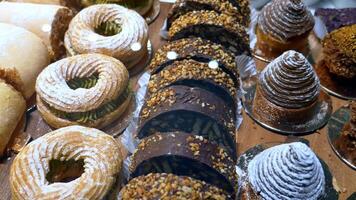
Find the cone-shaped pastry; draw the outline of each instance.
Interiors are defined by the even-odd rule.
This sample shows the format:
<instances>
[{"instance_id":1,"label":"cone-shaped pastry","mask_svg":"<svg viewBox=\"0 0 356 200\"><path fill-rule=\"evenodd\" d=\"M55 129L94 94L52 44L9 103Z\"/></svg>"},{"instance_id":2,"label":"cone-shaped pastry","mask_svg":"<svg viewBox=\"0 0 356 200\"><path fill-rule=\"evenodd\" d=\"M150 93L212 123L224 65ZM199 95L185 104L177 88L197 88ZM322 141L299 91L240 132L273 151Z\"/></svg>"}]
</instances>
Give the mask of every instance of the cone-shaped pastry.
<instances>
[{"instance_id":1,"label":"cone-shaped pastry","mask_svg":"<svg viewBox=\"0 0 356 200\"><path fill-rule=\"evenodd\" d=\"M356 24L352 25L343 27L334 31L333 31L324 38L322 43L323 45L323 52L324 56L323 58L325 65L331 73L343 78L349 79L356 78Z\"/></svg>"},{"instance_id":2,"label":"cone-shaped pastry","mask_svg":"<svg viewBox=\"0 0 356 200\"><path fill-rule=\"evenodd\" d=\"M265 150L254 157L248 165L248 182L254 193L262 199L269 199L273 200L286 199L305 199L316 200L323 197L325 190L325 180L324 171L319 160L312 150L306 145L300 142L278 145Z\"/></svg>"},{"instance_id":3,"label":"cone-shaped pastry","mask_svg":"<svg viewBox=\"0 0 356 200\"><path fill-rule=\"evenodd\" d=\"M147 24L143 18L135 12L121 6L112 4L103 4L91 6L83 10L75 16L70 25L65 37L65 45L69 54L72 55L88 53L101 53L118 59L124 63L127 68L131 68L136 64L147 54L148 28Z\"/></svg>"},{"instance_id":4,"label":"cone-shaped pastry","mask_svg":"<svg viewBox=\"0 0 356 200\"><path fill-rule=\"evenodd\" d=\"M38 75L44 67L49 64L49 56L47 48L41 39L34 34L22 28L10 24L0 23L0 45L1 49L0 58L0 79L2 79L13 86L16 90L20 91L26 99L29 99L33 94L35 90L35 82Z\"/></svg>"},{"instance_id":5,"label":"cone-shaped pastry","mask_svg":"<svg viewBox=\"0 0 356 200\"><path fill-rule=\"evenodd\" d=\"M42 116L49 125L56 128L77 124L92 127L103 127L109 124L119 117L126 109L129 104L131 97L131 92L129 86L129 77L128 72L123 64L114 58L99 54L86 54L66 58L50 65L42 71L38 78L36 83L37 101L37 106Z\"/></svg>"},{"instance_id":6,"label":"cone-shaped pastry","mask_svg":"<svg viewBox=\"0 0 356 200\"><path fill-rule=\"evenodd\" d=\"M288 123L293 123L298 124L309 121L312 118L317 114L314 108L317 106L317 101L320 91L320 85L319 80L313 68L303 55L297 52L291 50L284 53L268 65L261 73L258 82L253 105L253 112L265 121L273 124Z\"/></svg>"},{"instance_id":7,"label":"cone-shaped pastry","mask_svg":"<svg viewBox=\"0 0 356 200\"><path fill-rule=\"evenodd\" d=\"M198 199L207 199L214 200L233 199L230 195L224 191L203 181L201 181L184 176L177 176L172 174L162 173L150 173L150 174L132 179L121 191L121 196L123 200L142 199Z\"/></svg>"},{"instance_id":8,"label":"cone-shaped pastry","mask_svg":"<svg viewBox=\"0 0 356 200\"><path fill-rule=\"evenodd\" d=\"M25 111L26 103L22 95L11 86L7 84L0 79L0 116L0 157L2 157L6 147L10 139L12 134L20 121Z\"/></svg>"},{"instance_id":9,"label":"cone-shaped pastry","mask_svg":"<svg viewBox=\"0 0 356 200\"><path fill-rule=\"evenodd\" d=\"M174 133L158 133L142 140L137 149L133 154L130 169L132 179L133 178L151 173L170 173L181 176L188 176L195 179L206 182L219 188L223 189L233 195L235 194L235 189L237 189L237 175L235 169L234 161L229 156L226 151L204 139L200 136L196 136L180 132L176 132Z\"/></svg>"},{"instance_id":10,"label":"cone-shaped pastry","mask_svg":"<svg viewBox=\"0 0 356 200\"><path fill-rule=\"evenodd\" d=\"M195 10L211 10L233 16L237 19L239 23L247 27L250 22L250 17L249 0L176 0L173 6L168 14L167 21L167 28L169 29L172 23L182 15Z\"/></svg>"},{"instance_id":11,"label":"cone-shaped pastry","mask_svg":"<svg viewBox=\"0 0 356 200\"><path fill-rule=\"evenodd\" d=\"M120 172L123 158L122 152L122 146L112 137L96 129L77 126L70 126L48 133L32 142L22 149L13 161L10 172L10 182L12 198L16 200L51 199L66 200L89 199L103 199L114 183L117 175Z\"/></svg>"},{"instance_id":12,"label":"cone-shaped pastry","mask_svg":"<svg viewBox=\"0 0 356 200\"><path fill-rule=\"evenodd\" d=\"M44 41L48 48L52 60L57 60L65 55L64 39L64 35L68 27L69 23L73 16L72 11L68 8L56 5L34 4L26 3L0 2L0 22L7 23L22 27L34 33Z\"/></svg>"},{"instance_id":13,"label":"cone-shaped pastry","mask_svg":"<svg viewBox=\"0 0 356 200\"><path fill-rule=\"evenodd\" d=\"M221 45L236 55L240 55L242 51L243 52L249 53L250 50L249 45L249 39L244 26L240 25L238 21L232 16L224 14L225 13L220 14L214 11L193 11L181 16L173 22L169 30L168 35L171 40L176 40L184 38L193 37L200 37L203 39L209 40L213 42Z\"/></svg>"},{"instance_id":14,"label":"cone-shaped pastry","mask_svg":"<svg viewBox=\"0 0 356 200\"><path fill-rule=\"evenodd\" d=\"M263 8L258 18L258 23L256 28L257 40L256 49L258 54L270 59L276 58L284 52L288 50L294 50L302 52L306 55L308 52L308 36L314 25L314 19L312 14L304 4L302 0L274 0Z\"/></svg>"}]
</instances>

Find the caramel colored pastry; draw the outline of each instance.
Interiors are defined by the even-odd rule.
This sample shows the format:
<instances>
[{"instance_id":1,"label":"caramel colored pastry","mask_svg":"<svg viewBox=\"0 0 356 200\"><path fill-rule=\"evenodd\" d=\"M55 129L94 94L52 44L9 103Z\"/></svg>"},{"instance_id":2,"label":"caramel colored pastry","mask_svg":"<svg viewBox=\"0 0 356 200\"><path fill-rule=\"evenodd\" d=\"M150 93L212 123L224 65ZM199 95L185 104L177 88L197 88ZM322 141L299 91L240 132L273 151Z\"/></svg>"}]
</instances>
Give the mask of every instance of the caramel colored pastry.
<instances>
[{"instance_id":1,"label":"caramel colored pastry","mask_svg":"<svg viewBox=\"0 0 356 200\"><path fill-rule=\"evenodd\" d=\"M325 37L322 42L323 46L323 50L325 65L331 73L343 78L349 79L356 78L356 24L352 25L343 27L332 32Z\"/></svg>"},{"instance_id":2,"label":"caramel colored pastry","mask_svg":"<svg viewBox=\"0 0 356 200\"><path fill-rule=\"evenodd\" d=\"M301 199L316 200L322 198L325 193L325 180L324 171L318 158L308 146L300 142L293 142L295 143L283 144L269 148L256 155L251 161L248 166L247 174L249 183L254 193L261 199L269 199L273 200L288 199Z\"/></svg>"},{"instance_id":3,"label":"caramel colored pastry","mask_svg":"<svg viewBox=\"0 0 356 200\"><path fill-rule=\"evenodd\" d=\"M193 11L181 16L173 22L169 30L168 35L171 40L176 40L184 38L193 37L199 37L206 40L219 44L223 46L228 50L236 55L240 55L242 51L243 52L249 53L249 40L244 26L240 25L238 21L235 17L229 15L223 14L225 13L220 14L214 11Z\"/></svg>"},{"instance_id":4,"label":"caramel colored pastry","mask_svg":"<svg viewBox=\"0 0 356 200\"><path fill-rule=\"evenodd\" d=\"M128 69L134 67L147 53L148 31L148 27L144 19L140 15L133 11L118 5L110 4L102 4L100 5L95 5L84 9L74 17L70 24L65 37L65 45L69 54L72 55L90 53L99 53L111 56L123 62Z\"/></svg>"},{"instance_id":5,"label":"caramel colored pastry","mask_svg":"<svg viewBox=\"0 0 356 200\"><path fill-rule=\"evenodd\" d=\"M10 182L12 197L15 200L52 199L63 200L92 199L103 199L114 183L117 176L121 169L123 158L121 153L122 145L112 137L96 129L79 126L69 126L46 134L30 143L17 155L12 164L10 172Z\"/></svg>"},{"instance_id":6,"label":"caramel colored pastry","mask_svg":"<svg viewBox=\"0 0 356 200\"><path fill-rule=\"evenodd\" d=\"M315 110L320 91L320 82L313 68L303 55L297 52L291 50L284 53L269 64L267 66L261 73L258 82L255 96L253 104L253 112L263 120L273 124L278 124L282 123L287 124L302 124L312 119L316 115Z\"/></svg>"},{"instance_id":7,"label":"caramel colored pastry","mask_svg":"<svg viewBox=\"0 0 356 200\"><path fill-rule=\"evenodd\" d=\"M182 15L195 10L211 10L233 16L237 19L239 23L247 27L249 26L250 21L250 17L249 0L177 0L174 4L169 13L167 19L167 27L169 28L172 23Z\"/></svg>"},{"instance_id":8,"label":"caramel colored pastry","mask_svg":"<svg viewBox=\"0 0 356 200\"><path fill-rule=\"evenodd\" d=\"M0 78L13 86L16 90L20 91L25 98L28 99L32 96L35 90L35 82L38 75L44 67L49 64L49 57L47 48L41 39L34 34L22 28L10 24L0 23ZM0 10L2 4L0 2Z\"/></svg>"},{"instance_id":9,"label":"caramel colored pastry","mask_svg":"<svg viewBox=\"0 0 356 200\"><path fill-rule=\"evenodd\" d=\"M301 0L273 0L263 8L258 18L258 23L256 28L257 42L256 47L257 53L267 58L272 59L277 57L287 50L295 50L303 53L306 55L308 52L308 36L314 26L314 19L311 13Z\"/></svg>"},{"instance_id":10,"label":"caramel colored pastry","mask_svg":"<svg viewBox=\"0 0 356 200\"><path fill-rule=\"evenodd\" d=\"M0 116L0 157L4 156L3 155L7 145L10 140L11 136L21 119L25 111L26 107L26 103L22 95L11 86L7 84L0 79Z\"/></svg>"},{"instance_id":11,"label":"caramel colored pastry","mask_svg":"<svg viewBox=\"0 0 356 200\"><path fill-rule=\"evenodd\" d=\"M40 113L47 123L51 126L57 128L72 125L84 125L90 127L97 127L101 128L109 124L119 117L125 111L129 104L132 96L129 85L129 77L128 72L123 64L114 58L99 54L86 54L66 58L50 65L42 71L38 78L36 83L37 101L37 106Z\"/></svg>"},{"instance_id":12,"label":"caramel colored pastry","mask_svg":"<svg viewBox=\"0 0 356 200\"><path fill-rule=\"evenodd\" d=\"M68 27L69 23L73 16L72 11L68 8L56 5L52 5L24 3L2 2L0 4L0 22L7 23L22 27L34 33L44 41L48 48L52 60L57 60L65 55L64 39L64 35Z\"/></svg>"}]
</instances>

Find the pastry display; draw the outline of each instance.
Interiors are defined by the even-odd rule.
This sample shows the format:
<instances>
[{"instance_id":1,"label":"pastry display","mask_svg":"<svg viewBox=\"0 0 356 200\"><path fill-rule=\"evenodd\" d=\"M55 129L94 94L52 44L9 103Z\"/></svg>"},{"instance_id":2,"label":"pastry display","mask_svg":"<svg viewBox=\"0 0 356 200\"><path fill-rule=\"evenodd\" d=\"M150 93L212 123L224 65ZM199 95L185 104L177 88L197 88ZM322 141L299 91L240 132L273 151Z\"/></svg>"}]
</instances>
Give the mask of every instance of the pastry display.
<instances>
[{"instance_id":1,"label":"pastry display","mask_svg":"<svg viewBox=\"0 0 356 200\"><path fill-rule=\"evenodd\" d=\"M140 199L162 199L166 200L171 199L208 199L215 200L232 199L231 195L224 191L203 181L201 181L184 176L177 176L172 174L160 173L150 173L150 174L132 179L121 191L121 197L123 200Z\"/></svg>"},{"instance_id":2,"label":"pastry display","mask_svg":"<svg viewBox=\"0 0 356 200\"><path fill-rule=\"evenodd\" d=\"M303 124L314 118L319 113L316 113L316 108L320 92L320 85L319 80L312 66L301 53L291 50L284 53L269 64L267 66L261 73L257 85L256 92L253 104L253 112L265 121L274 124Z\"/></svg>"},{"instance_id":3,"label":"pastry display","mask_svg":"<svg viewBox=\"0 0 356 200\"><path fill-rule=\"evenodd\" d=\"M96 129L89 128L78 126L70 126L46 134L27 145L15 158L11 167L10 176L10 180L12 199L22 199L26 200L41 199L65 199L69 200L82 199L102 199L108 193L115 181L117 175L120 172L123 158L121 154L121 144L117 142L114 138Z\"/></svg>"},{"instance_id":4,"label":"pastry display","mask_svg":"<svg viewBox=\"0 0 356 200\"><path fill-rule=\"evenodd\" d=\"M129 78L128 71L122 63L114 58L99 54L84 54L63 59L52 64L45 68L38 77L36 84L37 100L37 107L41 115L48 124L53 127L58 128L71 125L82 125L101 128L109 124L122 115L128 106L132 96L129 84Z\"/></svg>"},{"instance_id":5,"label":"pastry display","mask_svg":"<svg viewBox=\"0 0 356 200\"><path fill-rule=\"evenodd\" d=\"M340 9L332 8L317 8L315 12L315 16L319 17L324 24L326 28L329 33L333 31L342 27L351 25L356 24L356 8L344 8Z\"/></svg>"},{"instance_id":6,"label":"pastry display","mask_svg":"<svg viewBox=\"0 0 356 200\"><path fill-rule=\"evenodd\" d=\"M295 142L293 143L278 145L267 149L258 154L252 159L248 165L247 176L248 176L246 185L251 189L247 189L243 192L253 192L252 196L256 196L260 199L307 199L314 200L321 199L325 194L325 179L324 170L318 158L308 146L300 142Z\"/></svg>"},{"instance_id":7,"label":"pastry display","mask_svg":"<svg viewBox=\"0 0 356 200\"><path fill-rule=\"evenodd\" d=\"M73 14L71 10L65 7L54 5L24 3L0 2L0 22L7 23L22 27L34 33L44 41L47 46L52 60L56 60L59 59L65 55L65 48L63 43L65 31L67 30L69 23L73 16Z\"/></svg>"},{"instance_id":8,"label":"pastry display","mask_svg":"<svg viewBox=\"0 0 356 200\"><path fill-rule=\"evenodd\" d=\"M71 22L68 30L65 36L65 45L68 52L71 55L90 53L99 53L111 56L123 62L128 69L133 68L147 53L148 31L148 27L146 22L140 15L133 11L118 5L110 4L103 4L99 5L95 5L84 9L75 16Z\"/></svg>"},{"instance_id":9,"label":"pastry display","mask_svg":"<svg viewBox=\"0 0 356 200\"><path fill-rule=\"evenodd\" d=\"M199 136L192 135L180 132L173 133L158 133L142 140L132 157L130 169L132 179L133 178L151 173L170 173L181 176L188 176L215 186L228 192L233 195L237 186L237 175L235 171L235 167L234 162L223 149L213 144Z\"/></svg>"},{"instance_id":10,"label":"pastry display","mask_svg":"<svg viewBox=\"0 0 356 200\"><path fill-rule=\"evenodd\" d=\"M22 28L10 24L0 23L0 46L1 50L0 55L0 78L11 85L17 90L21 92L24 97L28 99L32 96L35 90L35 83L37 76L45 66L49 65L49 56L47 48L41 39L34 34ZM0 2L0 10L3 4ZM2 15L2 12L0 11L0 16Z\"/></svg>"},{"instance_id":11,"label":"pastry display","mask_svg":"<svg viewBox=\"0 0 356 200\"><path fill-rule=\"evenodd\" d=\"M274 0L265 6L264 6L259 16L256 29L257 43L255 47L255 50L257 54L269 59L272 59L277 57L287 50L295 50L304 53L304 55L308 54L308 36L314 26L314 17L305 5L302 0Z\"/></svg>"},{"instance_id":12,"label":"pastry display","mask_svg":"<svg viewBox=\"0 0 356 200\"><path fill-rule=\"evenodd\" d=\"M234 1L228 0L176 0L168 14L167 21L167 27L170 28L171 24L182 15L195 10L211 10L233 16L237 19L239 23L247 27L249 26L250 18L250 13L249 2L246 0L232 0Z\"/></svg>"},{"instance_id":13,"label":"pastry display","mask_svg":"<svg viewBox=\"0 0 356 200\"><path fill-rule=\"evenodd\" d=\"M168 34L170 40L176 40L189 37L199 37L221 45L236 55L240 55L240 53L245 51L249 49L249 39L244 26L240 25L238 21L235 17L222 13L220 14L214 11L193 11L180 16L179 18L174 21L169 29Z\"/></svg>"},{"instance_id":14,"label":"pastry display","mask_svg":"<svg viewBox=\"0 0 356 200\"><path fill-rule=\"evenodd\" d=\"M4 156L4 152L9 141L13 133L21 119L25 111L26 103L22 95L11 86L0 79L0 97L1 95L0 102L0 125L1 123L0 130L0 157Z\"/></svg>"},{"instance_id":15,"label":"pastry display","mask_svg":"<svg viewBox=\"0 0 356 200\"><path fill-rule=\"evenodd\" d=\"M158 132L164 132L181 131L201 136L217 144L228 151L231 157L236 158L235 129L235 111L230 108L224 101L213 93L198 87L192 87L180 85L173 85L155 93L147 99L141 110L140 117L138 124L138 131L137 135L140 139Z\"/></svg>"}]
</instances>

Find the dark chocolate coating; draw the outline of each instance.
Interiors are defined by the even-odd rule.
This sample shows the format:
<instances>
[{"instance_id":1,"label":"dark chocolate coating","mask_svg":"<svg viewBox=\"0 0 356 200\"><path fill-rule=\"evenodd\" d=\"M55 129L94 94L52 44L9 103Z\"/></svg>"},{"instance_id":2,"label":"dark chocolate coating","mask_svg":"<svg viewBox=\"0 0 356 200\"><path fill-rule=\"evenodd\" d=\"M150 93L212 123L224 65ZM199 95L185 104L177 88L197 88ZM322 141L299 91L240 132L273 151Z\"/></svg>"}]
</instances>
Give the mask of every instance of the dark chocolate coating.
<instances>
[{"instance_id":1,"label":"dark chocolate coating","mask_svg":"<svg viewBox=\"0 0 356 200\"><path fill-rule=\"evenodd\" d=\"M321 19L324 23L329 33L333 31L342 27L347 26L354 24L356 24L356 8L344 8L340 9L328 8L317 8L315 12L315 16L317 16L321 18Z\"/></svg>"}]
</instances>

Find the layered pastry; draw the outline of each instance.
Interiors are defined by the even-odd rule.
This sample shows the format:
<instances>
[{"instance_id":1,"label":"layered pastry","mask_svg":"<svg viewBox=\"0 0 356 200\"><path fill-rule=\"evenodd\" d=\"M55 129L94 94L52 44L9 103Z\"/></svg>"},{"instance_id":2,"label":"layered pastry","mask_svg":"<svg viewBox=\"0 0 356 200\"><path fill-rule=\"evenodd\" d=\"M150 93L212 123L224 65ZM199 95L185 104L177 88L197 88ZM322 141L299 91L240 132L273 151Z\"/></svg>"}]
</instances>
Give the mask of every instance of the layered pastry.
<instances>
[{"instance_id":1,"label":"layered pastry","mask_svg":"<svg viewBox=\"0 0 356 200\"><path fill-rule=\"evenodd\" d=\"M322 42L323 48L323 64L328 68L329 72L341 78L346 79L355 79L356 77L356 33L356 24L350 26L346 26L339 29L333 31L324 38Z\"/></svg>"},{"instance_id":2,"label":"layered pastry","mask_svg":"<svg viewBox=\"0 0 356 200\"><path fill-rule=\"evenodd\" d=\"M249 39L244 26L240 25L237 19L231 15L227 15L223 13L220 14L214 11L192 11L180 16L179 18L174 21L169 29L168 34L170 40L176 40L189 37L199 37L224 46L228 50L236 55L240 55L242 51L243 52L249 53Z\"/></svg>"},{"instance_id":3,"label":"layered pastry","mask_svg":"<svg viewBox=\"0 0 356 200\"><path fill-rule=\"evenodd\" d=\"M239 23L247 27L249 26L250 19L250 15L249 2L248 0L177 0L173 5L168 15L167 20L167 28L169 28L173 22L181 16L189 12L196 10L211 10L215 11L219 13L223 13L235 17Z\"/></svg>"},{"instance_id":4,"label":"layered pastry","mask_svg":"<svg viewBox=\"0 0 356 200\"><path fill-rule=\"evenodd\" d=\"M121 191L121 197L123 200L140 199L161 199L165 200L172 199L205 199L218 200L233 199L227 192L209 184L203 181L198 180L185 176L177 176L172 174L160 173L150 173L150 174L132 179Z\"/></svg>"},{"instance_id":5,"label":"layered pastry","mask_svg":"<svg viewBox=\"0 0 356 200\"><path fill-rule=\"evenodd\" d=\"M138 124L138 138L144 138L157 132L164 132L181 131L192 134L201 136L222 147L229 153L231 157L236 158L235 127L235 121L236 119L234 110L225 103L220 97L209 91L198 87L192 87L181 85L173 85L155 93L146 100L141 110L140 117Z\"/></svg>"},{"instance_id":6,"label":"layered pastry","mask_svg":"<svg viewBox=\"0 0 356 200\"><path fill-rule=\"evenodd\" d=\"M311 120L316 114L316 108L320 92L320 82L312 66L301 53L291 50L284 53L269 64L267 66L261 73L258 80L253 106L253 111L256 116L271 124L303 124Z\"/></svg>"},{"instance_id":7,"label":"layered pastry","mask_svg":"<svg viewBox=\"0 0 356 200\"><path fill-rule=\"evenodd\" d=\"M37 77L41 70L49 64L49 54L46 46L40 38L25 29L10 24L0 23L0 45L1 49L0 58L0 78L22 93L25 99L29 99L34 93L35 89L35 82ZM1 2L0 7L3 5Z\"/></svg>"},{"instance_id":8,"label":"layered pastry","mask_svg":"<svg viewBox=\"0 0 356 200\"><path fill-rule=\"evenodd\" d=\"M67 30L69 23L73 16L72 11L68 8L56 5L52 5L24 3L2 2L0 4L0 22L7 23L22 27L34 33L38 36L44 41L47 46L52 60L56 60L65 56L65 52L66 53L63 41L64 41L64 35Z\"/></svg>"},{"instance_id":9,"label":"layered pastry","mask_svg":"<svg viewBox=\"0 0 356 200\"><path fill-rule=\"evenodd\" d=\"M350 122L347 123L343 128L341 132L341 136L335 141L334 142L336 148L340 153L343 156L354 165L356 165L356 103L354 100L350 105L351 117Z\"/></svg>"},{"instance_id":10,"label":"layered pastry","mask_svg":"<svg viewBox=\"0 0 356 200\"><path fill-rule=\"evenodd\" d=\"M324 24L326 28L329 33L333 31L342 27L351 25L356 24L356 8L344 8L340 9L332 8L317 8L315 12L315 16L320 17L321 20Z\"/></svg>"},{"instance_id":11,"label":"layered pastry","mask_svg":"<svg viewBox=\"0 0 356 200\"><path fill-rule=\"evenodd\" d=\"M233 196L237 187L237 175L235 169L234 161L229 157L228 153L221 148L204 139L200 136L196 136L180 132L174 133L158 133L142 140L132 157L130 169L132 179L133 178L151 173L171 173L180 176L188 176L215 186L226 191Z\"/></svg>"},{"instance_id":12,"label":"layered pastry","mask_svg":"<svg viewBox=\"0 0 356 200\"><path fill-rule=\"evenodd\" d=\"M21 120L26 108L26 103L22 95L11 86L0 79L0 117L0 125L1 123L0 130L0 158L4 155L8 142L9 143L10 139L18 124Z\"/></svg>"},{"instance_id":13,"label":"layered pastry","mask_svg":"<svg viewBox=\"0 0 356 200\"><path fill-rule=\"evenodd\" d=\"M287 50L294 50L301 52L305 55L308 53L308 36L314 26L314 20L313 16L302 0L273 0L263 8L258 18L256 30L257 41L255 49L258 54L269 59L272 59L277 57Z\"/></svg>"},{"instance_id":14,"label":"layered pastry","mask_svg":"<svg viewBox=\"0 0 356 200\"><path fill-rule=\"evenodd\" d=\"M321 199L325 194L325 177L323 168L318 158L310 148L303 143L299 142L293 142L295 143L283 144L269 148L256 155L250 162L248 166L247 173L248 178L244 190L245 193L249 192L258 199L269 199L273 200L286 199L307 199L314 200Z\"/></svg>"},{"instance_id":15,"label":"layered pastry","mask_svg":"<svg viewBox=\"0 0 356 200\"><path fill-rule=\"evenodd\" d=\"M75 16L71 22L65 36L65 45L68 52L71 55L90 53L99 53L111 56L123 62L128 69L134 67L147 53L148 31L148 27L146 22L140 15L133 11L118 5L110 4L102 4L100 5L95 5L84 9Z\"/></svg>"},{"instance_id":16,"label":"layered pastry","mask_svg":"<svg viewBox=\"0 0 356 200\"><path fill-rule=\"evenodd\" d=\"M121 144L112 137L96 129L77 126L69 126L46 134L30 143L21 150L12 163L10 173L10 182L12 197L14 200L20 199L24 200L43 199L73 200L80 199L103 199L111 188L115 181L117 176L121 169L123 157L121 153L122 148Z\"/></svg>"},{"instance_id":17,"label":"layered pastry","mask_svg":"<svg viewBox=\"0 0 356 200\"><path fill-rule=\"evenodd\" d=\"M132 94L129 85L129 78L128 71L122 63L114 58L99 54L84 54L63 59L52 64L45 68L38 77L36 84L37 100L37 107L41 115L50 126L57 128L72 125L81 125L101 128L109 124L123 114L130 102Z\"/></svg>"}]
</instances>

